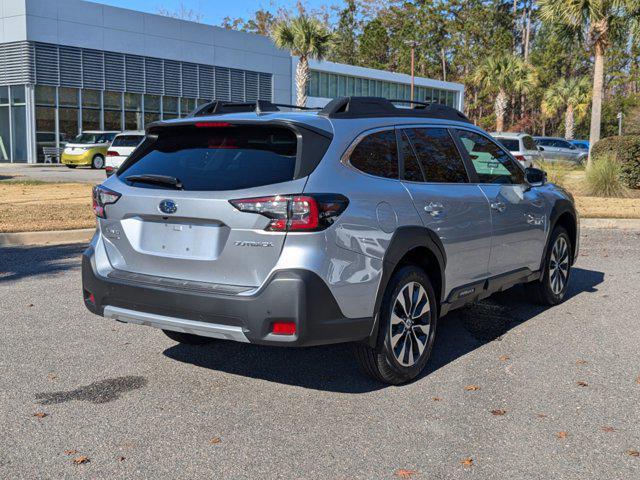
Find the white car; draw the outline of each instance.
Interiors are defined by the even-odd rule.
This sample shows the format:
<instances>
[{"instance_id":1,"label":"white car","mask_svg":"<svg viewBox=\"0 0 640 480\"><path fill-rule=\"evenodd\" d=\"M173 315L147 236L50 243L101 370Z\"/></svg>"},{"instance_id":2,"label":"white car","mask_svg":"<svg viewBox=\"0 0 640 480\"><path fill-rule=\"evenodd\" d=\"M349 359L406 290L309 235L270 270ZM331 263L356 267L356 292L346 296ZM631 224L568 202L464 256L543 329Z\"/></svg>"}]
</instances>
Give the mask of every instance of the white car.
<instances>
[{"instance_id":1,"label":"white car","mask_svg":"<svg viewBox=\"0 0 640 480\"><path fill-rule=\"evenodd\" d=\"M491 135L514 156L521 164L525 168L531 167L534 162L539 162L544 160L543 155L533 138L529 135L524 133L506 132L495 132Z\"/></svg>"},{"instance_id":2,"label":"white car","mask_svg":"<svg viewBox=\"0 0 640 480\"><path fill-rule=\"evenodd\" d=\"M113 141L107 152L106 162L105 167L106 175L109 176L116 172L117 170L128 157L142 142L145 137L145 131L126 131L117 135Z\"/></svg>"}]
</instances>

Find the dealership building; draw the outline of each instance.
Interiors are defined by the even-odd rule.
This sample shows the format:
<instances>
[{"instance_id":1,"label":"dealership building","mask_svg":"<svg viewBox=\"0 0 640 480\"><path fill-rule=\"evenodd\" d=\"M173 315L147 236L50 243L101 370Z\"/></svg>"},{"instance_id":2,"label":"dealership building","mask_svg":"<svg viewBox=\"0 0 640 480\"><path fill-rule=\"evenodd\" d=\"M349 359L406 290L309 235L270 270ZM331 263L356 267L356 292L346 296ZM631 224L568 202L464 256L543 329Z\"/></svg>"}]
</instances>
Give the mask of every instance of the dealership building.
<instances>
[{"instance_id":1,"label":"dealership building","mask_svg":"<svg viewBox=\"0 0 640 480\"><path fill-rule=\"evenodd\" d=\"M81 132L91 130L135 130L157 120L183 117L199 105L213 99L232 101L252 101L260 99L283 103L295 103L295 71L297 59L287 52L276 48L269 38L237 31L79 0L0 0L0 161L36 163L43 160L42 147L61 147ZM407 75L329 62L312 62L308 106L322 106L336 96L380 96L392 99L409 99L411 78ZM465 91L460 84L415 77L415 96L417 100L433 100L462 109Z\"/></svg>"}]
</instances>

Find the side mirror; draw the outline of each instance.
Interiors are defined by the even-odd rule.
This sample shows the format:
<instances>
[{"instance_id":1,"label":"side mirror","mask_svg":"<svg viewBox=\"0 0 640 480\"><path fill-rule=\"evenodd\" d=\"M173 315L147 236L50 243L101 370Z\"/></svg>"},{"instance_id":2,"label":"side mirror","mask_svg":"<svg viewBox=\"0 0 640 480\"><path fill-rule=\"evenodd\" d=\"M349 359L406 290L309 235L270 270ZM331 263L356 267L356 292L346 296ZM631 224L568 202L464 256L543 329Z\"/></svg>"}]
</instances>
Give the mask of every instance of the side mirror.
<instances>
[{"instance_id":1,"label":"side mirror","mask_svg":"<svg viewBox=\"0 0 640 480\"><path fill-rule=\"evenodd\" d=\"M540 151L544 151L545 150L544 147L540 146L538 146L538 150Z\"/></svg>"},{"instance_id":2,"label":"side mirror","mask_svg":"<svg viewBox=\"0 0 640 480\"><path fill-rule=\"evenodd\" d=\"M539 187L544 185L547 181L547 176L546 172L540 169L535 168L531 167L525 168L525 179L530 186L535 187Z\"/></svg>"}]
</instances>

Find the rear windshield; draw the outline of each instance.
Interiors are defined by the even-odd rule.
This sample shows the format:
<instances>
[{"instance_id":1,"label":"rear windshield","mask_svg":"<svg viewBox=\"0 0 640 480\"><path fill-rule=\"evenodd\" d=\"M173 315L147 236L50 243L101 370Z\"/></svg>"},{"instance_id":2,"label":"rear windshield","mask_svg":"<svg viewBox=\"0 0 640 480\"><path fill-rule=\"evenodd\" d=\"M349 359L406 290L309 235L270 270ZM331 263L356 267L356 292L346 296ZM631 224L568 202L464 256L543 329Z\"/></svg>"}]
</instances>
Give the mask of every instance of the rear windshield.
<instances>
[{"instance_id":1,"label":"rear windshield","mask_svg":"<svg viewBox=\"0 0 640 480\"><path fill-rule=\"evenodd\" d=\"M161 131L156 142L149 149L118 173L120 179L127 181L127 177L135 175L162 175L176 178L182 183L184 190L213 191L237 190L293 180L296 163L297 137L292 131L284 127L246 126L232 126L234 127L174 128ZM145 188L163 188L161 185L129 181L126 183Z\"/></svg>"},{"instance_id":2,"label":"rear windshield","mask_svg":"<svg viewBox=\"0 0 640 480\"><path fill-rule=\"evenodd\" d=\"M518 151L520 150L519 141L518 139L512 139L496 137L496 140L504 147L508 150L511 151Z\"/></svg>"},{"instance_id":3,"label":"rear windshield","mask_svg":"<svg viewBox=\"0 0 640 480\"><path fill-rule=\"evenodd\" d=\"M137 135L118 135L114 140L112 144L113 147L137 147L141 143L145 136Z\"/></svg>"}]
</instances>

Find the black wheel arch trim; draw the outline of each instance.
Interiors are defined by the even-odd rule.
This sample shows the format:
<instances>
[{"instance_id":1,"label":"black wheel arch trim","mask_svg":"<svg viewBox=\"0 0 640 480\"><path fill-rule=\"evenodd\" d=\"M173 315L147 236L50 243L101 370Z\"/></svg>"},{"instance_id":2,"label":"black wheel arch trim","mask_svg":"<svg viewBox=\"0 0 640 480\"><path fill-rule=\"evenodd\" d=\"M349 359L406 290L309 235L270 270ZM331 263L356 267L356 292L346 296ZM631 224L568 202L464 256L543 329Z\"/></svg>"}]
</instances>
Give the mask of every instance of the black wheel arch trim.
<instances>
[{"instance_id":1,"label":"black wheel arch trim","mask_svg":"<svg viewBox=\"0 0 640 480\"><path fill-rule=\"evenodd\" d=\"M549 240L561 216L568 212L572 218L576 235L576 239L573 241L572 248L572 263L575 263L578 244L578 240L577 235L579 235L578 222L578 218L574 204L569 199L558 199L554 204L549 219L549 227L548 234L540 264L540 270L543 270L549 246Z\"/></svg>"},{"instance_id":2,"label":"black wheel arch trim","mask_svg":"<svg viewBox=\"0 0 640 480\"><path fill-rule=\"evenodd\" d=\"M445 250L441 240L433 230L420 226L405 226L397 229L392 237L384 255L382 273L376 296L374 308L374 321L368 343L372 347L376 347L378 342L379 320L379 312L385 291L393 273L404 256L415 248L427 248L437 259L441 282L439 305L444 301L445 283L445 269L447 260Z\"/></svg>"}]
</instances>

